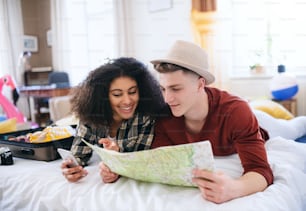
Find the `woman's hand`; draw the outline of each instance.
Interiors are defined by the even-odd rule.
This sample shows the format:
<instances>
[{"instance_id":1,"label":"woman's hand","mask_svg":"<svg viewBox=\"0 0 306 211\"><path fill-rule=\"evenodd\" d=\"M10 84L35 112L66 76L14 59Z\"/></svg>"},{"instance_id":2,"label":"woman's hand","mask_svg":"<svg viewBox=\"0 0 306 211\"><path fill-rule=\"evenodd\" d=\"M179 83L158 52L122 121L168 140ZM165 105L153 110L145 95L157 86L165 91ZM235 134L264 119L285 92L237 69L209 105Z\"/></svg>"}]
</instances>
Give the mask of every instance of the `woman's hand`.
<instances>
[{"instance_id":1,"label":"woman's hand","mask_svg":"<svg viewBox=\"0 0 306 211\"><path fill-rule=\"evenodd\" d=\"M118 180L119 176L118 174L114 173L110 170L108 166L107 166L102 162L101 161L99 165L100 171L100 175L102 179L103 182L106 183L112 183Z\"/></svg>"},{"instance_id":2,"label":"woman's hand","mask_svg":"<svg viewBox=\"0 0 306 211\"><path fill-rule=\"evenodd\" d=\"M102 162L101 161L99 165L100 171L100 175L104 183L112 183L119 179L119 175L111 171L108 166L107 166ZM103 138L99 140L99 144L102 144L105 149L112 150L119 152L119 147L117 143L110 138Z\"/></svg>"},{"instance_id":3,"label":"woman's hand","mask_svg":"<svg viewBox=\"0 0 306 211\"><path fill-rule=\"evenodd\" d=\"M105 149L112 150L119 152L119 147L117 143L111 139L109 138L102 138L99 140L99 144L102 144Z\"/></svg>"},{"instance_id":4,"label":"woman's hand","mask_svg":"<svg viewBox=\"0 0 306 211\"><path fill-rule=\"evenodd\" d=\"M79 165L74 167L71 167L71 166L73 162L70 160L64 160L61 165L62 173L65 178L70 182L76 182L83 178L83 177L87 176L88 172L83 167Z\"/></svg>"}]
</instances>

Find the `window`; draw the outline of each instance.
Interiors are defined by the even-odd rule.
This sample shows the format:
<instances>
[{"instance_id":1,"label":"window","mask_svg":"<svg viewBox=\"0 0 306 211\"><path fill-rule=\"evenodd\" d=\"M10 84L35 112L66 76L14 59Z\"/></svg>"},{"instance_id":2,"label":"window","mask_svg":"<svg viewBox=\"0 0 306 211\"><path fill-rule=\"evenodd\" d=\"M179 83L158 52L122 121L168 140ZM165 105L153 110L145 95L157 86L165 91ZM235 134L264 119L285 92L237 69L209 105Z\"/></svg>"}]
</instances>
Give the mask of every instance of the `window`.
<instances>
[{"instance_id":1,"label":"window","mask_svg":"<svg viewBox=\"0 0 306 211\"><path fill-rule=\"evenodd\" d=\"M228 18L227 20L231 26L232 50L231 48L232 62L231 75L244 75L250 73L250 65L260 64L264 66L266 74L274 74L277 69L277 65L282 64L286 65L286 70L298 74L306 74L306 62L305 58L306 44L306 0L295 1L277 0L258 0L254 1L246 0L234 0L230 1L222 0L218 0L218 13L226 11L227 15L221 15Z\"/></svg>"},{"instance_id":2,"label":"window","mask_svg":"<svg viewBox=\"0 0 306 211\"><path fill-rule=\"evenodd\" d=\"M116 38L114 8L114 4L113 0L79 0L68 0L66 1L54 1L52 17L54 21L53 29L58 38L53 44L53 64L55 69L73 71L70 77L72 85L77 84L84 78L86 77L89 71L108 61L106 59L113 58L117 54L116 43Z\"/></svg>"}]
</instances>

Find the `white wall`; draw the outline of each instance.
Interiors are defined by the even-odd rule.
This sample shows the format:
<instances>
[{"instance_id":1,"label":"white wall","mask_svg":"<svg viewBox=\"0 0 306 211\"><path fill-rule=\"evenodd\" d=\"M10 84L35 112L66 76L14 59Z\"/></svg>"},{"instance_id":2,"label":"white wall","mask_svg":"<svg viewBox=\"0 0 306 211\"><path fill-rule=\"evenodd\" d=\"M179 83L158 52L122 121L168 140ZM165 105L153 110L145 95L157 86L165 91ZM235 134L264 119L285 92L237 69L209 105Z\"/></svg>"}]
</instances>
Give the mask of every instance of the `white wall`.
<instances>
[{"instance_id":1,"label":"white wall","mask_svg":"<svg viewBox=\"0 0 306 211\"><path fill-rule=\"evenodd\" d=\"M149 12L148 1L144 0L141 1L137 0L130 0L129 3L130 15L129 19L131 24L132 24L130 34L132 38L133 46L131 55L134 56L147 64L152 68L149 62L150 60L159 58L165 55L165 53L174 42L175 40L179 39L189 41L193 41L193 37L191 29L190 20L191 0L172 0L172 6L170 9L153 12Z\"/></svg>"},{"instance_id":2,"label":"white wall","mask_svg":"<svg viewBox=\"0 0 306 211\"><path fill-rule=\"evenodd\" d=\"M173 0L171 9L155 12L153 13L148 11L148 1L130 0L129 8L130 12L129 20L131 25L130 29L131 41L134 46L132 50L131 55L148 64L150 60L163 56L169 47L175 40L180 39L190 41L194 41L190 23L190 19L191 1L183 0ZM251 98L271 98L269 87L269 82L272 77L236 78L230 78L229 73L232 67L224 68L228 64L220 64L219 66L223 67L222 71L222 87L233 93L242 97ZM297 95L298 103L298 115L306 115L306 76L299 76L298 81L300 90ZM224 57L222 61L226 62ZM153 69L150 64L150 69ZM225 53L230 51L225 51Z\"/></svg>"},{"instance_id":3,"label":"white wall","mask_svg":"<svg viewBox=\"0 0 306 211\"><path fill-rule=\"evenodd\" d=\"M170 9L153 12L149 12L148 0L125 0L128 12L126 20L129 38L128 40L130 48L126 56L133 56L144 62L154 72L153 68L149 61L163 56L175 40L180 39L194 42L190 21L191 0L172 0L172 6ZM243 97L254 98L265 98L270 97L269 86L270 77L254 78L243 78L235 79L228 77L232 67L230 60L231 60L231 47L224 37L220 40L223 42L220 49L218 47L218 52L223 55L223 59L221 60L219 65L222 72L222 87L233 93ZM298 77L298 80L300 90L297 96L298 100L298 115L306 115L306 76ZM76 74L75 71L69 74L73 74L72 78L74 79L72 84L75 85L82 81L84 77L80 77L80 74L86 75L88 70L84 69L82 73ZM225 33L218 34L218 36L224 36L231 31L229 31L230 27L226 21L224 21L221 25L222 30L227 32ZM228 20L225 17L220 17L219 20Z\"/></svg>"}]
</instances>

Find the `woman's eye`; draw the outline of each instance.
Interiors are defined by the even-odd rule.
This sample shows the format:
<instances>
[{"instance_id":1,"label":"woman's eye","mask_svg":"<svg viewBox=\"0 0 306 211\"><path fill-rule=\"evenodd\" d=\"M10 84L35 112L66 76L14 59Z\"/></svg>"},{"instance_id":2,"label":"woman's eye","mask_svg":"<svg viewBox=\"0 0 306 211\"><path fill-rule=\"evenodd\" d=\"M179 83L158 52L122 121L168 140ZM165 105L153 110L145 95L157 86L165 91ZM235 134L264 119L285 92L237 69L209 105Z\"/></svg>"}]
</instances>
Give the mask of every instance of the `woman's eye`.
<instances>
[{"instance_id":1,"label":"woman's eye","mask_svg":"<svg viewBox=\"0 0 306 211\"><path fill-rule=\"evenodd\" d=\"M130 89L129 88L128 93L129 95L133 95L137 93L138 91L137 87L134 87Z\"/></svg>"},{"instance_id":2,"label":"woman's eye","mask_svg":"<svg viewBox=\"0 0 306 211\"><path fill-rule=\"evenodd\" d=\"M134 91L129 91L129 95L134 95L138 93L138 90L132 90Z\"/></svg>"},{"instance_id":3,"label":"woman's eye","mask_svg":"<svg viewBox=\"0 0 306 211\"><path fill-rule=\"evenodd\" d=\"M113 93L112 95L115 97L119 97L123 95L120 93Z\"/></svg>"}]
</instances>

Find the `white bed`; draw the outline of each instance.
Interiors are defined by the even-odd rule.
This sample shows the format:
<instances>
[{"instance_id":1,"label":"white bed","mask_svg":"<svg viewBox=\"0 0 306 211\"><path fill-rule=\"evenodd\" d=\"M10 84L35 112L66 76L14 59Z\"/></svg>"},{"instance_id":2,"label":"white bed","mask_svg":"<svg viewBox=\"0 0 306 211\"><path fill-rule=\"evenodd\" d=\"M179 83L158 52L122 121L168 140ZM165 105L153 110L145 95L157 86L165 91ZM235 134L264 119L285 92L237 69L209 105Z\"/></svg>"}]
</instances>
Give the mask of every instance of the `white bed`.
<instances>
[{"instance_id":1,"label":"white bed","mask_svg":"<svg viewBox=\"0 0 306 211\"><path fill-rule=\"evenodd\" d=\"M101 180L98 174L98 166L99 160L98 156L94 154L92 158L91 163L87 168L90 174L78 183L70 183L65 180L61 173L60 166L61 160L50 162L35 161L15 158L13 166L0 166L0 210L7 211L25 210L30 211L58 210L62 211L67 210L125 210L138 211L150 210L154 211L175 210L210 210L225 211L240 210L247 211L251 210L296 211L301 211L306 210L306 144L294 142L293 140L281 138L276 136L270 139L266 144L269 162L273 170L275 178L274 184L268 187L265 191L237 199L221 204L216 204L206 201L201 197L200 192L197 188L178 187L159 184L141 182L122 177L115 183L111 184L104 184ZM238 177L242 171L241 165L237 154L229 157L215 157L217 169L227 172L234 177Z\"/></svg>"}]
</instances>

